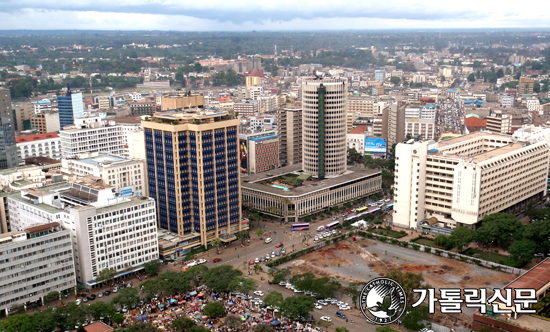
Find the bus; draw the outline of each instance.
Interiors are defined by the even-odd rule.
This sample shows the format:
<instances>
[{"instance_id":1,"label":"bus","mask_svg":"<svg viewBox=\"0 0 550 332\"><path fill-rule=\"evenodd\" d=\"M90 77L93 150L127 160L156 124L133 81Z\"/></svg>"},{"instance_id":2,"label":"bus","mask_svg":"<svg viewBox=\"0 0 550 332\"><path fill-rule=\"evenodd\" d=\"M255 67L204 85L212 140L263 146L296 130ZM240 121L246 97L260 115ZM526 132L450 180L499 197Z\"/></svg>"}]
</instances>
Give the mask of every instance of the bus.
<instances>
[{"instance_id":1,"label":"bus","mask_svg":"<svg viewBox=\"0 0 550 332\"><path fill-rule=\"evenodd\" d=\"M330 223L325 226L325 230L328 231L334 230L340 223L339 221L335 221L331 223Z\"/></svg>"},{"instance_id":2,"label":"bus","mask_svg":"<svg viewBox=\"0 0 550 332\"><path fill-rule=\"evenodd\" d=\"M355 211L358 213L365 211L369 208L367 207L361 207L363 208L359 208Z\"/></svg>"},{"instance_id":3,"label":"bus","mask_svg":"<svg viewBox=\"0 0 550 332\"><path fill-rule=\"evenodd\" d=\"M388 211L393 210L393 205L394 205L392 202L390 205L389 203L386 207L386 211Z\"/></svg>"},{"instance_id":4,"label":"bus","mask_svg":"<svg viewBox=\"0 0 550 332\"><path fill-rule=\"evenodd\" d=\"M292 224L291 227L291 231L296 231L309 230L310 224L308 223L302 223L298 224Z\"/></svg>"}]
</instances>

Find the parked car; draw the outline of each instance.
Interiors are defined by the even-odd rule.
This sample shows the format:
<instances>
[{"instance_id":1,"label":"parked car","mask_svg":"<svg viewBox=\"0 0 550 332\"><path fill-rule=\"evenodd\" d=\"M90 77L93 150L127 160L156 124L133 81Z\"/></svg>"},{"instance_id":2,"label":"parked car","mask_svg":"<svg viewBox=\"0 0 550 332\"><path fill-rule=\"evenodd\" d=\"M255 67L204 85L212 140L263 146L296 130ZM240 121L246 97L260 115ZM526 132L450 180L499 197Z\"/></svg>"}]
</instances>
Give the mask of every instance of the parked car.
<instances>
[{"instance_id":1,"label":"parked car","mask_svg":"<svg viewBox=\"0 0 550 332\"><path fill-rule=\"evenodd\" d=\"M88 302L89 300L89 299L87 296L83 298L82 301L84 302Z\"/></svg>"},{"instance_id":2,"label":"parked car","mask_svg":"<svg viewBox=\"0 0 550 332\"><path fill-rule=\"evenodd\" d=\"M277 244L276 247L277 248L283 247L284 244L281 242Z\"/></svg>"},{"instance_id":3,"label":"parked car","mask_svg":"<svg viewBox=\"0 0 550 332\"><path fill-rule=\"evenodd\" d=\"M318 232L324 231L325 226L324 228L324 226L319 226L317 229Z\"/></svg>"},{"instance_id":4,"label":"parked car","mask_svg":"<svg viewBox=\"0 0 550 332\"><path fill-rule=\"evenodd\" d=\"M196 262L199 264L203 264L207 262L207 260L203 258L200 259Z\"/></svg>"},{"instance_id":5,"label":"parked car","mask_svg":"<svg viewBox=\"0 0 550 332\"><path fill-rule=\"evenodd\" d=\"M254 265L255 263L253 259L251 259L249 263L249 265Z\"/></svg>"},{"instance_id":6,"label":"parked car","mask_svg":"<svg viewBox=\"0 0 550 332\"><path fill-rule=\"evenodd\" d=\"M82 303L82 299L77 299L75 302L76 305L80 305Z\"/></svg>"},{"instance_id":7,"label":"parked car","mask_svg":"<svg viewBox=\"0 0 550 332\"><path fill-rule=\"evenodd\" d=\"M259 263L260 261L260 259L259 258L255 258L254 263Z\"/></svg>"},{"instance_id":8,"label":"parked car","mask_svg":"<svg viewBox=\"0 0 550 332\"><path fill-rule=\"evenodd\" d=\"M324 321L331 322L332 320L332 318L328 316L321 316L320 319Z\"/></svg>"},{"instance_id":9,"label":"parked car","mask_svg":"<svg viewBox=\"0 0 550 332\"><path fill-rule=\"evenodd\" d=\"M212 261L215 263L219 262L223 259L219 258L216 258Z\"/></svg>"},{"instance_id":10,"label":"parked car","mask_svg":"<svg viewBox=\"0 0 550 332\"><path fill-rule=\"evenodd\" d=\"M272 238L267 238L265 241L266 244L270 243L271 241L272 243Z\"/></svg>"},{"instance_id":11,"label":"parked car","mask_svg":"<svg viewBox=\"0 0 550 332\"><path fill-rule=\"evenodd\" d=\"M105 295L104 294L103 292L99 292L98 294L98 298L101 298Z\"/></svg>"},{"instance_id":12,"label":"parked car","mask_svg":"<svg viewBox=\"0 0 550 332\"><path fill-rule=\"evenodd\" d=\"M277 251L276 254L276 256L280 256L280 251Z\"/></svg>"},{"instance_id":13,"label":"parked car","mask_svg":"<svg viewBox=\"0 0 550 332\"><path fill-rule=\"evenodd\" d=\"M323 305L323 306L327 306L328 304L326 301L322 300L318 300L317 303Z\"/></svg>"},{"instance_id":14,"label":"parked car","mask_svg":"<svg viewBox=\"0 0 550 332\"><path fill-rule=\"evenodd\" d=\"M89 297L89 301L90 299L91 301L95 300L96 296L95 294L91 294Z\"/></svg>"},{"instance_id":15,"label":"parked car","mask_svg":"<svg viewBox=\"0 0 550 332\"><path fill-rule=\"evenodd\" d=\"M282 247L281 252L283 255L286 254L286 250L287 249L283 248Z\"/></svg>"},{"instance_id":16,"label":"parked car","mask_svg":"<svg viewBox=\"0 0 550 332\"><path fill-rule=\"evenodd\" d=\"M261 291L255 291L254 294L258 296L264 296L264 293Z\"/></svg>"},{"instance_id":17,"label":"parked car","mask_svg":"<svg viewBox=\"0 0 550 332\"><path fill-rule=\"evenodd\" d=\"M111 291L110 290L106 290L104 294L105 296L109 296L111 293Z\"/></svg>"},{"instance_id":18,"label":"parked car","mask_svg":"<svg viewBox=\"0 0 550 332\"><path fill-rule=\"evenodd\" d=\"M323 306L319 304L315 304L315 309L321 310L322 308L323 310Z\"/></svg>"},{"instance_id":19,"label":"parked car","mask_svg":"<svg viewBox=\"0 0 550 332\"><path fill-rule=\"evenodd\" d=\"M287 283L285 281L281 281L280 280L279 285L282 286L286 287Z\"/></svg>"},{"instance_id":20,"label":"parked car","mask_svg":"<svg viewBox=\"0 0 550 332\"><path fill-rule=\"evenodd\" d=\"M314 237L314 242L318 241L319 239L319 237L317 236Z\"/></svg>"},{"instance_id":21,"label":"parked car","mask_svg":"<svg viewBox=\"0 0 550 332\"><path fill-rule=\"evenodd\" d=\"M117 293L119 291L119 287L114 287L113 289L113 293Z\"/></svg>"}]
</instances>

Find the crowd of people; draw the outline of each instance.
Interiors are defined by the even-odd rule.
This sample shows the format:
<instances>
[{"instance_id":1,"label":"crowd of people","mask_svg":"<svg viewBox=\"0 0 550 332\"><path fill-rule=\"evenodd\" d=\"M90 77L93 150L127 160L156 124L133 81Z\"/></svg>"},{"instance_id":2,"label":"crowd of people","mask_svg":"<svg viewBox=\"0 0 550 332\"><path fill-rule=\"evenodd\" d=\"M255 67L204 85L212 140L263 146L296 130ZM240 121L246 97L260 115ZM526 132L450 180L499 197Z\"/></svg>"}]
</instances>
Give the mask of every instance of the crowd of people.
<instances>
[{"instance_id":1,"label":"crowd of people","mask_svg":"<svg viewBox=\"0 0 550 332\"><path fill-rule=\"evenodd\" d=\"M125 325L130 325L141 322L151 323L161 330L172 331L171 323L174 319L187 317L199 325L207 328L214 332L227 332L231 328L224 324L224 318L231 315L238 317L241 321L240 331L254 331L255 327L261 324L268 324L277 331L323 332L320 328L313 326L309 323L301 323L280 317L277 311L270 308L262 308L259 304L234 294L217 294L208 292L204 289L198 289L187 294L177 295L171 298L156 298L138 308L127 313ZM210 301L218 301L224 305L225 313L224 317L211 318L204 314L204 308Z\"/></svg>"}]
</instances>

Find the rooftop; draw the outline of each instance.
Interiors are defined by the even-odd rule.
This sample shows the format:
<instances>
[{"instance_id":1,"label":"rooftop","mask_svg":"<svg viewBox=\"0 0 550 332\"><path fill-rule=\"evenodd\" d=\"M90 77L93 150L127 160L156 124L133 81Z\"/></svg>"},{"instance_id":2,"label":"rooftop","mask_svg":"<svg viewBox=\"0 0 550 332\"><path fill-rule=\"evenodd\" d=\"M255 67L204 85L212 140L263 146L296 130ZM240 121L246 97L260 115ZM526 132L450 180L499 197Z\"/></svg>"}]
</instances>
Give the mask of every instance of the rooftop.
<instances>
[{"instance_id":1,"label":"rooftop","mask_svg":"<svg viewBox=\"0 0 550 332\"><path fill-rule=\"evenodd\" d=\"M476 132L469 134L456 137L443 141L439 143L439 149L448 146L455 144L461 143L469 140L476 139L483 137L486 137L492 139L496 139L498 138L503 139L507 139L511 141L511 136L491 133L489 132Z\"/></svg>"},{"instance_id":2,"label":"rooftop","mask_svg":"<svg viewBox=\"0 0 550 332\"><path fill-rule=\"evenodd\" d=\"M348 167L348 169L343 175L333 178L329 178L319 181L314 181L309 184L304 184L288 190L288 191L260 183L261 182L277 178L283 175L290 174L299 175L303 174L301 163L292 165L271 170L267 173L261 173L246 175L242 175L241 179L243 188L246 188L270 193L283 196L299 196L328 188L365 177L370 175L381 174L380 170L375 170L356 167Z\"/></svg>"},{"instance_id":3,"label":"rooftop","mask_svg":"<svg viewBox=\"0 0 550 332\"><path fill-rule=\"evenodd\" d=\"M110 165L112 163L122 162L126 161L130 161L131 160L125 158L105 153L98 153L98 155L94 157L85 158L81 159L78 159L78 162L80 162L88 164L95 167L101 167Z\"/></svg>"},{"instance_id":4,"label":"rooftop","mask_svg":"<svg viewBox=\"0 0 550 332\"><path fill-rule=\"evenodd\" d=\"M357 127L353 129L353 130L348 133L350 134L361 134L368 130L368 126L357 126Z\"/></svg>"},{"instance_id":5,"label":"rooftop","mask_svg":"<svg viewBox=\"0 0 550 332\"><path fill-rule=\"evenodd\" d=\"M108 325L100 321L89 324L90 325L84 326L84 328L86 331L87 332L109 332L114 331L114 329ZM76 332L76 330L72 331L75 332Z\"/></svg>"},{"instance_id":6,"label":"rooftop","mask_svg":"<svg viewBox=\"0 0 550 332\"><path fill-rule=\"evenodd\" d=\"M47 133L34 135L29 135L16 137L16 143L20 143L36 141L50 139L57 138L59 137L57 133L58 132L51 132Z\"/></svg>"},{"instance_id":7,"label":"rooftop","mask_svg":"<svg viewBox=\"0 0 550 332\"><path fill-rule=\"evenodd\" d=\"M55 227L58 227L60 224L56 222L52 222L52 223L43 224L27 228L24 230L29 234L34 234L44 232L50 230Z\"/></svg>"}]
</instances>

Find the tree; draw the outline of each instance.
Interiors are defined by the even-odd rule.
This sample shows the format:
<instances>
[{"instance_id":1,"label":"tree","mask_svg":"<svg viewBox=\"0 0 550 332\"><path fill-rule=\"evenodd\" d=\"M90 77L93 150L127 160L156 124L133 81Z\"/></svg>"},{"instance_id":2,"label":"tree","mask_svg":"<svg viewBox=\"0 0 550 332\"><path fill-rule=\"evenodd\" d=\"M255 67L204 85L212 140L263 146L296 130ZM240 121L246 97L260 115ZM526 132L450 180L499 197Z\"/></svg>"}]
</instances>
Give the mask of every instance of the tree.
<instances>
[{"instance_id":1,"label":"tree","mask_svg":"<svg viewBox=\"0 0 550 332\"><path fill-rule=\"evenodd\" d=\"M505 73L504 75L504 70L501 68L499 68L496 73L497 78L501 78L504 77Z\"/></svg>"},{"instance_id":2,"label":"tree","mask_svg":"<svg viewBox=\"0 0 550 332\"><path fill-rule=\"evenodd\" d=\"M49 292L44 298L45 303L48 303L53 300L58 300L60 295L59 296L59 292L55 291L51 291L53 292Z\"/></svg>"},{"instance_id":3,"label":"tree","mask_svg":"<svg viewBox=\"0 0 550 332\"><path fill-rule=\"evenodd\" d=\"M280 308L282 303L284 299L282 294L276 291L273 291L268 294L267 294L263 300L264 303L269 306L273 308Z\"/></svg>"},{"instance_id":4,"label":"tree","mask_svg":"<svg viewBox=\"0 0 550 332\"><path fill-rule=\"evenodd\" d=\"M408 305L414 304L415 294L412 289L420 289L428 287L423 283L424 279L421 273L416 274L411 272L404 273L400 270L392 270L385 275L386 278L389 278L395 281L402 286L407 296L408 301Z\"/></svg>"},{"instance_id":5,"label":"tree","mask_svg":"<svg viewBox=\"0 0 550 332\"><path fill-rule=\"evenodd\" d=\"M255 233L257 236L261 238L264 233L264 230L261 228L259 228Z\"/></svg>"},{"instance_id":6,"label":"tree","mask_svg":"<svg viewBox=\"0 0 550 332\"><path fill-rule=\"evenodd\" d=\"M395 86L399 85L401 83L401 79L400 78L396 76L392 76L390 80L391 83Z\"/></svg>"},{"instance_id":7,"label":"tree","mask_svg":"<svg viewBox=\"0 0 550 332\"><path fill-rule=\"evenodd\" d=\"M513 215L505 213L496 213L484 217L481 222L481 227L476 230L477 239L486 244L495 241L497 245L501 246L502 248L506 248L513 238L510 234L516 234L522 227L522 223L513 216Z\"/></svg>"},{"instance_id":8,"label":"tree","mask_svg":"<svg viewBox=\"0 0 550 332\"><path fill-rule=\"evenodd\" d=\"M235 269L229 265L220 265L208 270L203 273L202 278L202 282L210 289L216 292L225 292L230 290L229 286L234 277L242 276L242 271Z\"/></svg>"},{"instance_id":9,"label":"tree","mask_svg":"<svg viewBox=\"0 0 550 332\"><path fill-rule=\"evenodd\" d=\"M108 268L104 268L106 269L101 270L96 280L99 283L103 282L107 283L114 278L115 274L116 273Z\"/></svg>"},{"instance_id":10,"label":"tree","mask_svg":"<svg viewBox=\"0 0 550 332\"><path fill-rule=\"evenodd\" d=\"M447 236L440 234L434 238L434 241L437 245L444 246L447 244L448 240Z\"/></svg>"},{"instance_id":11,"label":"tree","mask_svg":"<svg viewBox=\"0 0 550 332\"><path fill-rule=\"evenodd\" d=\"M223 321L224 326L227 326L233 329L234 330L238 330L241 328L242 322L241 318L237 316L233 315L228 315Z\"/></svg>"},{"instance_id":12,"label":"tree","mask_svg":"<svg viewBox=\"0 0 550 332\"><path fill-rule=\"evenodd\" d=\"M538 220L531 223L523 227L523 239L531 241L537 245L537 252L546 254L550 252L550 219L546 219L544 220ZM547 209L538 209L536 215L537 219L545 218L544 215L538 216L539 212ZM547 213L550 211L544 211Z\"/></svg>"},{"instance_id":13,"label":"tree","mask_svg":"<svg viewBox=\"0 0 550 332\"><path fill-rule=\"evenodd\" d=\"M82 324L86 319L87 313L85 307L77 306L75 302L71 302L66 305L58 308L56 312L59 319L59 325L63 327L64 329L68 329L73 330L75 325Z\"/></svg>"},{"instance_id":14,"label":"tree","mask_svg":"<svg viewBox=\"0 0 550 332\"><path fill-rule=\"evenodd\" d=\"M131 325L125 330L128 332L156 332L158 331L157 327L156 327L150 323L138 323L136 324Z\"/></svg>"},{"instance_id":15,"label":"tree","mask_svg":"<svg viewBox=\"0 0 550 332\"><path fill-rule=\"evenodd\" d=\"M254 328L254 332L275 332L274 328L269 324L259 324Z\"/></svg>"},{"instance_id":16,"label":"tree","mask_svg":"<svg viewBox=\"0 0 550 332\"><path fill-rule=\"evenodd\" d=\"M54 330L58 325L58 321L56 313L52 308L47 308L47 309L36 313L31 316L34 322L35 331L44 332L49 332ZM0 323L0 330L2 330L2 326Z\"/></svg>"},{"instance_id":17,"label":"tree","mask_svg":"<svg viewBox=\"0 0 550 332\"><path fill-rule=\"evenodd\" d=\"M351 282L350 281L347 288L350 294L351 299L355 307L357 307L357 303L358 297L360 293L360 289L361 285L359 283Z\"/></svg>"},{"instance_id":18,"label":"tree","mask_svg":"<svg viewBox=\"0 0 550 332\"><path fill-rule=\"evenodd\" d=\"M31 331L35 330L33 322L32 316L25 313L23 314L19 314L10 316L4 320L0 322L0 331L10 332Z\"/></svg>"},{"instance_id":19,"label":"tree","mask_svg":"<svg viewBox=\"0 0 550 332\"><path fill-rule=\"evenodd\" d=\"M177 332L185 332L189 329L195 325L194 321L186 317L184 318L178 318L173 321L171 325Z\"/></svg>"},{"instance_id":20,"label":"tree","mask_svg":"<svg viewBox=\"0 0 550 332\"><path fill-rule=\"evenodd\" d=\"M459 252L461 251L464 246L468 247L468 244L474 240L476 233L473 229L468 228L460 226L453 230L448 240L452 245L456 247Z\"/></svg>"},{"instance_id":21,"label":"tree","mask_svg":"<svg viewBox=\"0 0 550 332\"><path fill-rule=\"evenodd\" d=\"M249 230L247 229L248 230L243 230L235 233L235 235L237 238L237 239L241 241L242 244L243 242L249 238Z\"/></svg>"},{"instance_id":22,"label":"tree","mask_svg":"<svg viewBox=\"0 0 550 332\"><path fill-rule=\"evenodd\" d=\"M212 247L217 249L218 254L220 253L219 250L219 248L222 244L222 240L217 237L211 240L210 244Z\"/></svg>"},{"instance_id":23,"label":"tree","mask_svg":"<svg viewBox=\"0 0 550 332\"><path fill-rule=\"evenodd\" d=\"M113 322L115 322L117 324L122 324L124 321L124 316L122 314L118 313L117 313L113 315Z\"/></svg>"},{"instance_id":24,"label":"tree","mask_svg":"<svg viewBox=\"0 0 550 332\"><path fill-rule=\"evenodd\" d=\"M516 241L510 246L508 250L511 256L515 259L525 264L532 260L537 249L537 244L531 240L522 239L522 240Z\"/></svg>"},{"instance_id":25,"label":"tree","mask_svg":"<svg viewBox=\"0 0 550 332\"><path fill-rule=\"evenodd\" d=\"M475 82L476 80L475 74L474 73L470 73L467 78L467 80L471 82Z\"/></svg>"},{"instance_id":26,"label":"tree","mask_svg":"<svg viewBox=\"0 0 550 332\"><path fill-rule=\"evenodd\" d=\"M321 327L325 327L326 329L327 332L328 330L328 328L333 325L333 323L328 321L320 320L317 323L317 325Z\"/></svg>"},{"instance_id":27,"label":"tree","mask_svg":"<svg viewBox=\"0 0 550 332\"><path fill-rule=\"evenodd\" d=\"M476 60L475 60L472 66L474 67L472 68L478 68L482 67L482 63L480 61Z\"/></svg>"},{"instance_id":28,"label":"tree","mask_svg":"<svg viewBox=\"0 0 550 332\"><path fill-rule=\"evenodd\" d=\"M424 306L419 306L417 307L411 308L409 312L405 316L403 320L403 327L416 331L418 331L426 326L420 322L429 318L429 311L428 307Z\"/></svg>"},{"instance_id":29,"label":"tree","mask_svg":"<svg viewBox=\"0 0 550 332\"><path fill-rule=\"evenodd\" d=\"M349 332L349 330L345 327L338 327L334 330L337 332Z\"/></svg>"},{"instance_id":30,"label":"tree","mask_svg":"<svg viewBox=\"0 0 550 332\"><path fill-rule=\"evenodd\" d=\"M396 330L387 325L383 325L385 326L380 326L376 328L376 332L400 332Z\"/></svg>"},{"instance_id":31,"label":"tree","mask_svg":"<svg viewBox=\"0 0 550 332\"><path fill-rule=\"evenodd\" d=\"M98 301L99 302L95 302L88 307L88 312L91 316L97 320L101 319L100 318L100 317L109 318L113 317L116 313L116 308L112 305L104 302Z\"/></svg>"},{"instance_id":32,"label":"tree","mask_svg":"<svg viewBox=\"0 0 550 332\"><path fill-rule=\"evenodd\" d=\"M257 288L257 284L255 280L246 277L238 276L231 280L231 282L229 285L229 290L231 291L235 291L247 294L251 291L256 289Z\"/></svg>"},{"instance_id":33,"label":"tree","mask_svg":"<svg viewBox=\"0 0 550 332\"><path fill-rule=\"evenodd\" d=\"M125 306L130 307L133 305L138 303L141 299L139 296L139 291L135 288L127 287L129 288L121 289L119 292L117 296L112 299L111 303L120 305L121 307Z\"/></svg>"},{"instance_id":34,"label":"tree","mask_svg":"<svg viewBox=\"0 0 550 332\"><path fill-rule=\"evenodd\" d=\"M225 308L223 302L214 301L206 304L203 310L203 312L207 315L212 318L223 316L225 313Z\"/></svg>"},{"instance_id":35,"label":"tree","mask_svg":"<svg viewBox=\"0 0 550 332\"><path fill-rule=\"evenodd\" d=\"M78 332L87 332L84 326L82 325L75 331Z\"/></svg>"},{"instance_id":36,"label":"tree","mask_svg":"<svg viewBox=\"0 0 550 332\"><path fill-rule=\"evenodd\" d=\"M303 296L298 296L288 297L284 299L281 305L280 310L282 315L291 319L297 320L302 319L309 317L310 313L314 310L316 300L309 296L301 295Z\"/></svg>"},{"instance_id":37,"label":"tree","mask_svg":"<svg viewBox=\"0 0 550 332\"><path fill-rule=\"evenodd\" d=\"M187 331L190 332L210 332L212 331L202 326L199 326L197 325L192 327Z\"/></svg>"},{"instance_id":38,"label":"tree","mask_svg":"<svg viewBox=\"0 0 550 332\"><path fill-rule=\"evenodd\" d=\"M273 273L274 279L273 277L273 281L274 283L278 283L284 280L289 274L290 276L290 269L288 268L281 268L283 269L279 269Z\"/></svg>"},{"instance_id":39,"label":"tree","mask_svg":"<svg viewBox=\"0 0 550 332\"><path fill-rule=\"evenodd\" d=\"M154 261L147 262L143 264L144 271L151 277L155 276L158 272L160 268L160 262L157 260L152 260Z\"/></svg>"}]
</instances>

